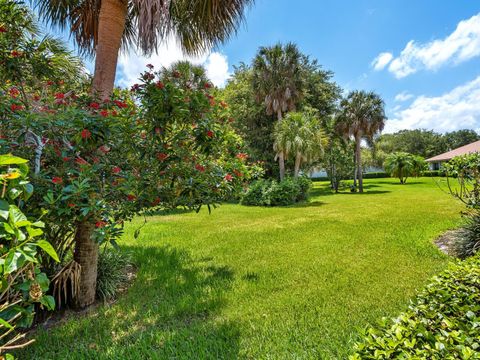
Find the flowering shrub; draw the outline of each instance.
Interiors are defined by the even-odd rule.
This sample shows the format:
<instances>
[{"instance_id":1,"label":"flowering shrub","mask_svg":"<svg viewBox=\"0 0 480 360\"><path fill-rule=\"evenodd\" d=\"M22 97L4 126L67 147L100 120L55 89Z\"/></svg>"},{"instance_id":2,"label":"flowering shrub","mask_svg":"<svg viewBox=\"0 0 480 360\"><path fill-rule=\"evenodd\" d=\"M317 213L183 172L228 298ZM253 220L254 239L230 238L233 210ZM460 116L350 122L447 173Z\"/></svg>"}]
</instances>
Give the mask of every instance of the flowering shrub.
<instances>
[{"instance_id":1,"label":"flowering shrub","mask_svg":"<svg viewBox=\"0 0 480 360\"><path fill-rule=\"evenodd\" d=\"M117 91L113 100L100 102L83 95L78 96L67 89L46 84L41 94L27 94L29 107L16 108L18 94L13 87L5 90L1 97L0 115L9 120L0 124L1 149L5 151L13 150L32 161L34 172L33 181L39 190L29 210L33 215L46 210L47 236L63 258L75 244L75 261L81 265L83 281L89 282L80 288L80 294L88 291L88 302L93 301L95 292L96 263L99 243L113 241L122 233L123 222L142 212L183 206L198 209L203 205L215 204L241 190L252 175L252 168L247 162L247 157L242 151L242 140L234 133L225 117L226 104L215 102L210 83L193 84L185 79L181 72L154 72L150 68L142 76L142 83L134 86L131 94L125 91Z\"/></svg>"},{"instance_id":2,"label":"flowering shrub","mask_svg":"<svg viewBox=\"0 0 480 360\"><path fill-rule=\"evenodd\" d=\"M41 252L58 261L57 255L53 248L43 237L44 222L38 221L32 221L26 217L20 208L32 196L33 188L26 178L28 171L26 160L10 155L0 155L0 271L1 281L0 306L0 355L11 349L23 346L30 342L20 343L23 337L14 333L15 326L24 327L29 326L32 322L36 304L49 310L54 310L55 302L52 296L45 294L49 289L49 280L40 268Z\"/></svg>"}]
</instances>

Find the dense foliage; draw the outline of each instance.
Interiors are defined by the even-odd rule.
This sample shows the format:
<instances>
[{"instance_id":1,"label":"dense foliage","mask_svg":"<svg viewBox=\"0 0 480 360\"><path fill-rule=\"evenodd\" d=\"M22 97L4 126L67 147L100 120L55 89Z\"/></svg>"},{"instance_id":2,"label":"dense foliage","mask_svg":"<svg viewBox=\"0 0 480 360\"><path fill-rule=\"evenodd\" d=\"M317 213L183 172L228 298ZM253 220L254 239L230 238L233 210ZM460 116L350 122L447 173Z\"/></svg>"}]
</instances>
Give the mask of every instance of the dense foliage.
<instances>
[{"instance_id":1,"label":"dense foliage","mask_svg":"<svg viewBox=\"0 0 480 360\"><path fill-rule=\"evenodd\" d=\"M384 163L385 169L392 177L396 177L399 179L401 184L405 184L408 177L412 176L417 177L421 176L427 168L427 164L424 159L420 156L413 155L408 153L401 152L397 152L387 156Z\"/></svg>"},{"instance_id":2,"label":"dense foliage","mask_svg":"<svg viewBox=\"0 0 480 360\"><path fill-rule=\"evenodd\" d=\"M10 155L0 155L0 269L1 283L0 306L0 355L2 359L5 351L24 346L32 341L23 341L24 335L16 334L15 327L29 327L33 321L36 307L53 310L55 306L54 298L48 294L50 281L47 276L42 270L40 265L42 257L51 257L57 261L59 260L51 244L45 240L43 230L45 225L42 221L29 218L21 211L25 204L31 198L33 191L33 187L28 181L27 177L28 171L27 160Z\"/></svg>"},{"instance_id":3,"label":"dense foliage","mask_svg":"<svg viewBox=\"0 0 480 360\"><path fill-rule=\"evenodd\" d=\"M132 263L129 253L109 247L104 247L102 251L100 252L98 262L98 273L96 294L97 292L97 298L104 302L115 298L121 288L125 288L130 280L129 277L128 271L131 271Z\"/></svg>"},{"instance_id":4,"label":"dense foliage","mask_svg":"<svg viewBox=\"0 0 480 360\"><path fill-rule=\"evenodd\" d=\"M295 203L307 200L309 191L311 187L311 180L305 177L291 178L288 177L281 181L271 180L259 180L252 183L242 197L241 202L243 205L258 206L285 206L295 204Z\"/></svg>"},{"instance_id":5,"label":"dense foliage","mask_svg":"<svg viewBox=\"0 0 480 360\"><path fill-rule=\"evenodd\" d=\"M379 327L366 329L363 334L364 340L356 345L356 352L350 359L446 359L480 359L480 329L479 325L480 317L480 258L474 257L468 260L455 264L451 264L449 268L433 279L432 283L422 290L406 311L394 320L384 319Z\"/></svg>"}]
</instances>

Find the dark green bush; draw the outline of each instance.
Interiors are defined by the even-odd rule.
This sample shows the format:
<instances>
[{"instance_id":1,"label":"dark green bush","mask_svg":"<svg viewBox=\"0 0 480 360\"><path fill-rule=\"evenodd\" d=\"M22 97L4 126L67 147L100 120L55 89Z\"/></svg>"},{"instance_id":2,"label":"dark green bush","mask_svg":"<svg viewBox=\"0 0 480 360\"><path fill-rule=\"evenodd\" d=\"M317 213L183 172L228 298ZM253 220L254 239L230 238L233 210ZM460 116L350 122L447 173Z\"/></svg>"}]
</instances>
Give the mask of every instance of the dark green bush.
<instances>
[{"instance_id":1,"label":"dark green bush","mask_svg":"<svg viewBox=\"0 0 480 360\"><path fill-rule=\"evenodd\" d=\"M463 261L452 264L419 293L416 299L412 302L407 311L395 319L384 319L378 328L366 328L363 334L364 340L356 345L356 353L350 357L351 360L362 359L480 359L480 257L476 256Z\"/></svg>"},{"instance_id":2,"label":"dark green bush","mask_svg":"<svg viewBox=\"0 0 480 360\"><path fill-rule=\"evenodd\" d=\"M247 191L244 194L240 203L244 205L261 206L287 206L298 202L307 200L309 191L312 183L310 179L303 177L297 178L287 178L280 182L273 180L259 180L251 184Z\"/></svg>"},{"instance_id":3,"label":"dark green bush","mask_svg":"<svg viewBox=\"0 0 480 360\"><path fill-rule=\"evenodd\" d=\"M422 173L422 176L429 177L444 177L446 175L444 171L440 170L427 170Z\"/></svg>"},{"instance_id":4,"label":"dark green bush","mask_svg":"<svg viewBox=\"0 0 480 360\"><path fill-rule=\"evenodd\" d=\"M388 178L391 176L386 172L373 172L369 173L365 173L363 176L364 179L383 178Z\"/></svg>"},{"instance_id":5,"label":"dark green bush","mask_svg":"<svg viewBox=\"0 0 480 360\"><path fill-rule=\"evenodd\" d=\"M126 284L129 279L128 274L128 270L131 265L131 258L129 254L122 251L111 248L105 248L99 255L97 282L97 298L103 301L111 300L115 298L120 288Z\"/></svg>"}]
</instances>

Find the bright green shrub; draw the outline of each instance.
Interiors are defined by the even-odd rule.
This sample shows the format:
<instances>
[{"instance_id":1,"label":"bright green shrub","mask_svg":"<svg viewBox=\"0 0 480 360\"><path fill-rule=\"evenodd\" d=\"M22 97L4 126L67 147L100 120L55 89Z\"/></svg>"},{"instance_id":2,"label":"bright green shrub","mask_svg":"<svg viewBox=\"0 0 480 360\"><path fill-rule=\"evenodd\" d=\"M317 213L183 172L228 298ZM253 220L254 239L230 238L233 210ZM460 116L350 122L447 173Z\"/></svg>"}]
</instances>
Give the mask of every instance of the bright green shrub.
<instances>
[{"instance_id":1,"label":"bright green shrub","mask_svg":"<svg viewBox=\"0 0 480 360\"><path fill-rule=\"evenodd\" d=\"M273 180L260 180L253 182L244 194L241 200L241 204L255 206L287 206L298 202L307 200L309 191L312 183L310 179L303 177L297 178L287 178L280 182Z\"/></svg>"},{"instance_id":2,"label":"bright green shrub","mask_svg":"<svg viewBox=\"0 0 480 360\"><path fill-rule=\"evenodd\" d=\"M480 257L476 256L462 262L451 264L449 268L434 278L409 306L408 310L395 319L383 319L379 327L366 329L363 334L364 340L356 345L356 353L349 358L356 359L480 359Z\"/></svg>"}]
</instances>

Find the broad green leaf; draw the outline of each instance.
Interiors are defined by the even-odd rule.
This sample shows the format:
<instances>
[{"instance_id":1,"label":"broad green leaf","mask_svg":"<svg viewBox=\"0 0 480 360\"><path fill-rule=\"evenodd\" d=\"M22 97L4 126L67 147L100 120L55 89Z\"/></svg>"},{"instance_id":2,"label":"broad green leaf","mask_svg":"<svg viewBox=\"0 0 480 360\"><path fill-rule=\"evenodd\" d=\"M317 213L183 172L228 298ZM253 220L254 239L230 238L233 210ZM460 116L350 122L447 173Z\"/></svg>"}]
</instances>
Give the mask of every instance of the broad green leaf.
<instances>
[{"instance_id":1,"label":"broad green leaf","mask_svg":"<svg viewBox=\"0 0 480 360\"><path fill-rule=\"evenodd\" d=\"M57 254L55 250L49 242L45 240L39 240L39 241L35 243L35 245L41 248L57 262L59 262L60 261Z\"/></svg>"},{"instance_id":2,"label":"broad green leaf","mask_svg":"<svg viewBox=\"0 0 480 360\"><path fill-rule=\"evenodd\" d=\"M18 223L24 221L28 221L27 217L24 215L18 207L14 205L10 205L9 212L10 217L10 221L11 223L16 225Z\"/></svg>"},{"instance_id":3,"label":"broad green leaf","mask_svg":"<svg viewBox=\"0 0 480 360\"><path fill-rule=\"evenodd\" d=\"M18 157L8 154L6 155L0 155L0 166L5 165L15 165L28 163L28 160Z\"/></svg>"},{"instance_id":4,"label":"broad green leaf","mask_svg":"<svg viewBox=\"0 0 480 360\"><path fill-rule=\"evenodd\" d=\"M4 200L0 200L0 217L5 218L3 219L8 220L9 212L9 206L10 206L8 202Z\"/></svg>"},{"instance_id":5,"label":"broad green leaf","mask_svg":"<svg viewBox=\"0 0 480 360\"><path fill-rule=\"evenodd\" d=\"M13 329L13 326L6 321L4 319L0 318L0 325L9 329Z\"/></svg>"}]
</instances>

